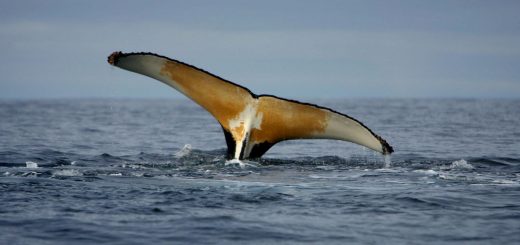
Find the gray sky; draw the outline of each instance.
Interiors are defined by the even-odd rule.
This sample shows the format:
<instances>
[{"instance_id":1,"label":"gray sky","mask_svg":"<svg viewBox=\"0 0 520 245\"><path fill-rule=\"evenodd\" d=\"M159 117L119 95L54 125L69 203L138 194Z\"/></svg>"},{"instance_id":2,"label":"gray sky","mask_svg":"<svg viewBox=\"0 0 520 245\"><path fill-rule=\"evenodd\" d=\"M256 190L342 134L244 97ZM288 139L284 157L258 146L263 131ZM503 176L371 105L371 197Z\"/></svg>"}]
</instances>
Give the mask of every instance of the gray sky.
<instances>
[{"instance_id":1,"label":"gray sky","mask_svg":"<svg viewBox=\"0 0 520 245\"><path fill-rule=\"evenodd\" d=\"M520 97L520 1L266 1L8 1L0 0L0 98L155 97L183 97L179 93L156 81L109 66L105 58L113 51L144 51L153 52L189 63L247 87L256 93L265 93L292 98L420 97Z\"/></svg>"}]
</instances>

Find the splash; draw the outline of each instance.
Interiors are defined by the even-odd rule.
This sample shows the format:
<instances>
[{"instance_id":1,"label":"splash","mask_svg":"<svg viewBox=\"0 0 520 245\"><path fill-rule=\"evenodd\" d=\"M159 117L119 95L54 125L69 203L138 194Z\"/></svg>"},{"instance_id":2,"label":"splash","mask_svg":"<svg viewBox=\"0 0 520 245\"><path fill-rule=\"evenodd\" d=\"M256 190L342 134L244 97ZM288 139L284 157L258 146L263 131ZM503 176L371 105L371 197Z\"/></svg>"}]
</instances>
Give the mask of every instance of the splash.
<instances>
[{"instance_id":1,"label":"splash","mask_svg":"<svg viewBox=\"0 0 520 245\"><path fill-rule=\"evenodd\" d=\"M462 159L460 160L454 161L450 166L451 169L474 169L474 166L468 163L467 162L466 160Z\"/></svg>"},{"instance_id":2,"label":"splash","mask_svg":"<svg viewBox=\"0 0 520 245\"><path fill-rule=\"evenodd\" d=\"M190 154L192 150L192 146L189 144L185 144L183 148L174 154L176 158L181 158L186 156Z\"/></svg>"},{"instance_id":3,"label":"splash","mask_svg":"<svg viewBox=\"0 0 520 245\"><path fill-rule=\"evenodd\" d=\"M26 168L38 168L38 164L35 162L27 161L26 164Z\"/></svg>"},{"instance_id":4,"label":"splash","mask_svg":"<svg viewBox=\"0 0 520 245\"><path fill-rule=\"evenodd\" d=\"M53 173L53 176L82 176L83 174L77 170L75 169L65 169L61 170L55 171Z\"/></svg>"},{"instance_id":5,"label":"splash","mask_svg":"<svg viewBox=\"0 0 520 245\"><path fill-rule=\"evenodd\" d=\"M252 167L258 167L257 163L251 161L235 159L230 159L232 160L226 160L225 162L225 166L232 165L237 165L237 164L241 167L239 168Z\"/></svg>"}]
</instances>

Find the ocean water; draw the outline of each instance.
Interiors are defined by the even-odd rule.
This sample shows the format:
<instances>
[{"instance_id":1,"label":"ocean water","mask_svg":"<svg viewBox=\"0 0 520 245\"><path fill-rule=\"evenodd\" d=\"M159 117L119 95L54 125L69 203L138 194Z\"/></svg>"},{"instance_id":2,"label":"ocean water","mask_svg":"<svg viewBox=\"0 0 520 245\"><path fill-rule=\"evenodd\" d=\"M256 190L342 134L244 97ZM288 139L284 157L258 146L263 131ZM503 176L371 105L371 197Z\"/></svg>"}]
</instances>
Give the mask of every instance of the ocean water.
<instances>
[{"instance_id":1,"label":"ocean water","mask_svg":"<svg viewBox=\"0 0 520 245\"><path fill-rule=\"evenodd\" d=\"M114 100L108 99L72 100L2 100L0 104L0 243L7 244L296 244L304 243L331 244L369 243L376 244L433 244L456 243L483 244L519 244L520 237L520 100L397 99L315 100L311 101L355 117L386 139L396 151L389 159L348 142L325 140L297 140L278 143L261 159L243 168L225 161L225 141L220 127L209 114L189 100Z\"/></svg>"}]
</instances>

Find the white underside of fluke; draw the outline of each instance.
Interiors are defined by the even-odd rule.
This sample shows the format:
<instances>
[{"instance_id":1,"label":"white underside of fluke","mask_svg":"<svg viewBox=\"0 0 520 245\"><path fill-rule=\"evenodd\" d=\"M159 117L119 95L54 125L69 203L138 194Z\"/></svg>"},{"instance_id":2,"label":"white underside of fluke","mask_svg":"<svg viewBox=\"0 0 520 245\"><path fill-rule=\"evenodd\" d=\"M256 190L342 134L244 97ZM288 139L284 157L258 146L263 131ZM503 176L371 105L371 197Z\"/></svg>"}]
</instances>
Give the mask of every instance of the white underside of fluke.
<instances>
[{"instance_id":1,"label":"white underside of fluke","mask_svg":"<svg viewBox=\"0 0 520 245\"><path fill-rule=\"evenodd\" d=\"M244 155L248 156L250 153L253 144L248 144L248 137L252 129L261 129L261 126L263 114L257 111L258 106L258 102L255 98L254 100L247 104L244 109L237 117L230 120L228 124L231 130L234 134L233 136L235 139L236 145L236 149L234 155L234 159L239 159L243 149L245 150Z\"/></svg>"}]
</instances>

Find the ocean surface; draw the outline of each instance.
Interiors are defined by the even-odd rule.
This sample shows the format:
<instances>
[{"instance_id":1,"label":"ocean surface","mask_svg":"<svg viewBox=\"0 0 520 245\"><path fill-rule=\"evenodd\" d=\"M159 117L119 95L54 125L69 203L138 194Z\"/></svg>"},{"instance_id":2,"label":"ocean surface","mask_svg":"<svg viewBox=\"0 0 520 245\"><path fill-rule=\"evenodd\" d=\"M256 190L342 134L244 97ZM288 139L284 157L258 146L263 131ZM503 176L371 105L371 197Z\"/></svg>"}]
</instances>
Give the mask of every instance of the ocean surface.
<instances>
[{"instance_id":1,"label":"ocean surface","mask_svg":"<svg viewBox=\"0 0 520 245\"><path fill-rule=\"evenodd\" d=\"M308 101L332 108L356 118L386 139L396 150L389 159L352 143L329 140L297 140L278 143L261 160L250 162L244 169L235 164L226 164L224 137L219 124L206 112L189 100L70 99L66 100L0 100L0 244L299 244L304 243L327 244L434 244L458 243L473 244L520 244L520 100L424 99L400 99L312 100Z\"/></svg>"}]
</instances>

